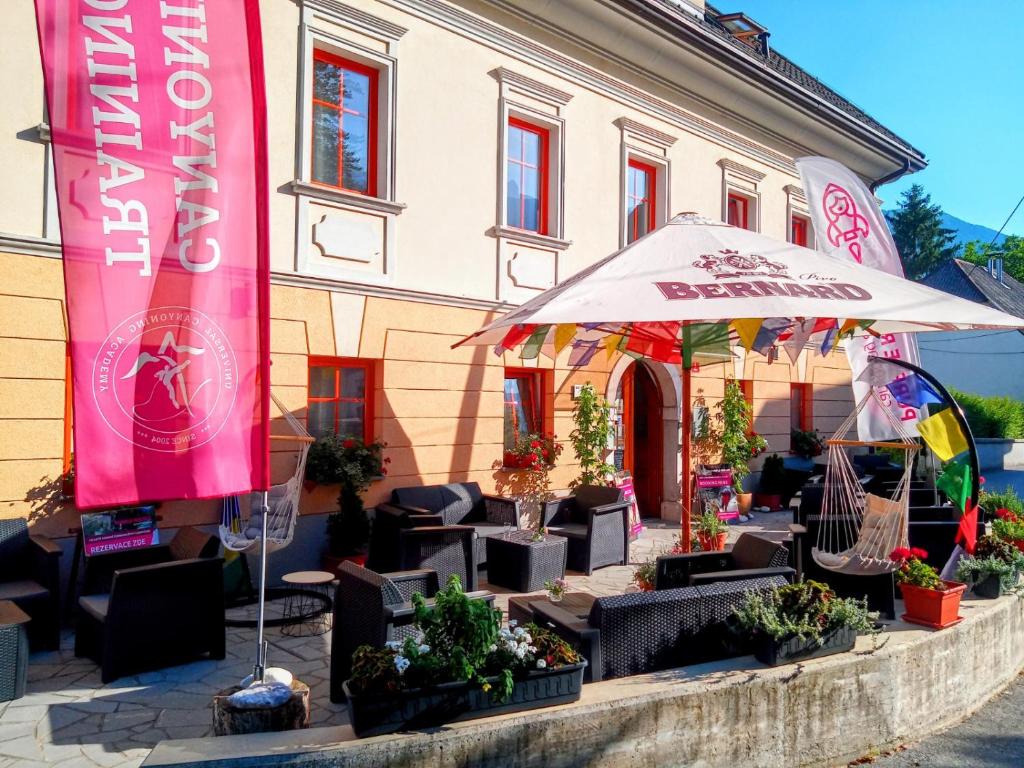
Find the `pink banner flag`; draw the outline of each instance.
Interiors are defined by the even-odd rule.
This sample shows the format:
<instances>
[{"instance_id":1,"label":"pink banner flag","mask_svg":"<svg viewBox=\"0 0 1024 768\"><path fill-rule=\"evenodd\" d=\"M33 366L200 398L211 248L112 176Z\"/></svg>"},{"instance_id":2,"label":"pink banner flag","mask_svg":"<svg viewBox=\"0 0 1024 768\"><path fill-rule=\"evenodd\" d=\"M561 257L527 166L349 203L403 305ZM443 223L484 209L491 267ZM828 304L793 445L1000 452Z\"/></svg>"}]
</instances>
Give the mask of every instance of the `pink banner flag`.
<instances>
[{"instance_id":1,"label":"pink banner flag","mask_svg":"<svg viewBox=\"0 0 1024 768\"><path fill-rule=\"evenodd\" d=\"M257 0L35 0L60 213L72 363L77 506L84 508L155 500L211 498L268 487L268 280L265 94Z\"/></svg>"},{"instance_id":2,"label":"pink banner flag","mask_svg":"<svg viewBox=\"0 0 1024 768\"><path fill-rule=\"evenodd\" d=\"M856 262L900 277L904 276L902 263L884 217L873 194L847 167L833 160L821 157L804 157L796 160L813 223L816 249L836 258ZM919 354L915 335L911 333L874 335L860 333L845 344L852 374L855 399L860 403L872 386L861 379L871 356L901 359L919 365ZM898 404L884 385L876 388L883 406L873 399L858 415L858 434L862 440L881 440L898 437L881 408L887 407L907 426L915 424L920 416L918 409Z\"/></svg>"}]
</instances>

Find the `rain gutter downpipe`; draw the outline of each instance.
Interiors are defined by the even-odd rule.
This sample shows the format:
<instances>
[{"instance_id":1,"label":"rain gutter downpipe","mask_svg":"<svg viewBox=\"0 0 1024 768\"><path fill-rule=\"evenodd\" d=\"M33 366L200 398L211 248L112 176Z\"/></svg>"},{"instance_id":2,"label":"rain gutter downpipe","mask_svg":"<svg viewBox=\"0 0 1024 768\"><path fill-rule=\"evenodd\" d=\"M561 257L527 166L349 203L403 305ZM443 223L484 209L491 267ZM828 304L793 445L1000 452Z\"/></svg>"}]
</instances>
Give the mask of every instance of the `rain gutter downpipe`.
<instances>
[{"instance_id":1,"label":"rain gutter downpipe","mask_svg":"<svg viewBox=\"0 0 1024 768\"><path fill-rule=\"evenodd\" d=\"M870 183L869 189L873 195L879 187L892 182L911 172L911 164L910 157L908 156L903 159L903 166L895 171L876 180Z\"/></svg>"}]
</instances>

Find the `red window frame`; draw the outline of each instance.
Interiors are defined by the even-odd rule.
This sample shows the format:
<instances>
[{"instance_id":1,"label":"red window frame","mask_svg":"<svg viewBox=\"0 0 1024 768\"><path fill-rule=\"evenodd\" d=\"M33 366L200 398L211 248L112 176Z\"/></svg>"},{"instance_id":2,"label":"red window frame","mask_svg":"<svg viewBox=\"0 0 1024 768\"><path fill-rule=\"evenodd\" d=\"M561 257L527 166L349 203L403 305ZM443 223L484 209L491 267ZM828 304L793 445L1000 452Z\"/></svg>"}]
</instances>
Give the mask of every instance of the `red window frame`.
<instances>
[{"instance_id":1,"label":"red window frame","mask_svg":"<svg viewBox=\"0 0 1024 768\"><path fill-rule=\"evenodd\" d=\"M729 193L727 197L727 218L730 225L749 230L749 217L750 199L744 196L737 194Z\"/></svg>"},{"instance_id":2,"label":"red window frame","mask_svg":"<svg viewBox=\"0 0 1024 768\"><path fill-rule=\"evenodd\" d=\"M313 97L312 103L341 113L342 117L339 123L337 170L339 183L335 185L313 178L313 157L310 158L311 168L311 177L316 183L353 193L373 197L377 197L377 163L379 70L316 48L314 52L314 61L320 61L367 76L369 81L367 124L367 188L365 192L345 187L343 183L343 141L344 117L345 113L360 114L352 110L345 110L343 96L340 100L341 106L328 103ZM315 114L311 116L312 131L316 132Z\"/></svg>"},{"instance_id":3,"label":"red window frame","mask_svg":"<svg viewBox=\"0 0 1024 768\"><path fill-rule=\"evenodd\" d=\"M803 431L810 431L813 427L813 385L809 383L791 383L790 408L790 424L791 430L797 429ZM794 425L794 416L796 422ZM790 449L792 452L792 443Z\"/></svg>"},{"instance_id":4,"label":"red window frame","mask_svg":"<svg viewBox=\"0 0 1024 768\"><path fill-rule=\"evenodd\" d=\"M791 216L791 231L790 242L799 246L808 247L808 229L809 223L807 219L801 216Z\"/></svg>"},{"instance_id":5,"label":"red window frame","mask_svg":"<svg viewBox=\"0 0 1024 768\"><path fill-rule=\"evenodd\" d=\"M535 369L504 368L504 379L521 379L529 381L534 404L534 425L528 425L526 433L534 432L545 433L546 398L544 370ZM505 407L511 404L506 395L503 383L503 418L507 413Z\"/></svg>"},{"instance_id":6,"label":"red window frame","mask_svg":"<svg viewBox=\"0 0 1024 768\"><path fill-rule=\"evenodd\" d=\"M509 164L514 164L527 168L536 168L538 177L538 225L536 230L531 230L524 227L525 217L525 197L522 193L522 184L520 184L520 207L517 225L512 223L512 211L506 211L506 222L508 226L525 231L534 231L538 234L547 234L548 230L549 139L550 131L542 127L515 117L509 117L507 125L538 136L538 165L534 166L525 162L524 153L520 146L519 158L512 158L511 153L511 140L507 141L505 162L507 175ZM520 171L520 180L523 172Z\"/></svg>"},{"instance_id":7,"label":"red window frame","mask_svg":"<svg viewBox=\"0 0 1024 768\"><path fill-rule=\"evenodd\" d=\"M653 165L630 158L627 165L627 215L632 220L633 232L639 232L639 205L647 203L647 228L645 234L654 230L656 221L657 167ZM648 192L646 196L638 194L635 189L630 183L631 175L628 171L632 169L643 173L647 178L646 188ZM629 225L627 221L627 242L633 242L628 238ZM630 205L635 203L635 205L631 210ZM638 235L635 240L644 235Z\"/></svg>"},{"instance_id":8,"label":"red window frame","mask_svg":"<svg viewBox=\"0 0 1024 768\"><path fill-rule=\"evenodd\" d=\"M358 358L310 357L307 384L307 404L318 402L331 402L338 403L347 402L364 403L362 440L367 443L373 442L374 402L374 370L373 361ZM335 368L335 384L333 397L314 397L309 394L311 387L312 369L330 367ZM340 369L364 369L364 390L362 398L342 397L340 383ZM306 427L309 427L307 407ZM338 423L336 419L335 432L337 433ZM335 411L340 417L340 408Z\"/></svg>"}]
</instances>

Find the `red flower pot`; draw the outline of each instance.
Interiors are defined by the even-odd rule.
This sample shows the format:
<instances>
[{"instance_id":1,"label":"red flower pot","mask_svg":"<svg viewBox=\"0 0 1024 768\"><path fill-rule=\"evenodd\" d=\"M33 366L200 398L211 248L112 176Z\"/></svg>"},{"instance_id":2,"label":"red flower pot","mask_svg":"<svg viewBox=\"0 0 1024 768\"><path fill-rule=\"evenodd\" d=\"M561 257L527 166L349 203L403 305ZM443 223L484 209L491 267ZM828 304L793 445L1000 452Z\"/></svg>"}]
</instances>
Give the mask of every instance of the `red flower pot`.
<instances>
[{"instance_id":1,"label":"red flower pot","mask_svg":"<svg viewBox=\"0 0 1024 768\"><path fill-rule=\"evenodd\" d=\"M714 536L710 536L697 532L697 538L702 551L723 551L725 548L728 534L725 531Z\"/></svg>"},{"instance_id":2,"label":"red flower pot","mask_svg":"<svg viewBox=\"0 0 1024 768\"><path fill-rule=\"evenodd\" d=\"M899 585L905 605L906 612L901 617L904 621L937 629L942 629L958 623L963 619L959 615L959 608L962 595L966 589L966 584L950 581L945 581L947 588L943 590L933 590L906 584Z\"/></svg>"},{"instance_id":3,"label":"red flower pot","mask_svg":"<svg viewBox=\"0 0 1024 768\"><path fill-rule=\"evenodd\" d=\"M361 553L353 555L338 556L329 554L324 554L322 558L322 565L324 570L332 573L336 573L341 564L346 561L351 562L358 566L365 567L367 559L367 553Z\"/></svg>"},{"instance_id":4,"label":"red flower pot","mask_svg":"<svg viewBox=\"0 0 1024 768\"><path fill-rule=\"evenodd\" d=\"M775 512L781 508L781 495L777 494L754 493L754 507L766 507Z\"/></svg>"}]
</instances>

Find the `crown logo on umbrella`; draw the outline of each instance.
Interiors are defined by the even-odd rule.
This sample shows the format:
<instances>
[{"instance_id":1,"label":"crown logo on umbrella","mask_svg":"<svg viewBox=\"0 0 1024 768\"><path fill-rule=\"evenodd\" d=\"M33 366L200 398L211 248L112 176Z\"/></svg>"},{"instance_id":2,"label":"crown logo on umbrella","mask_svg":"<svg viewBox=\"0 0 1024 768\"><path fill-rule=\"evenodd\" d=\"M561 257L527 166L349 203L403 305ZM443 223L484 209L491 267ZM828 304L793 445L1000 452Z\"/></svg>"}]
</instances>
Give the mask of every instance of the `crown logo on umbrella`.
<instances>
[{"instance_id":1,"label":"crown logo on umbrella","mask_svg":"<svg viewBox=\"0 0 1024 768\"><path fill-rule=\"evenodd\" d=\"M716 279L740 277L767 277L777 279L793 279L788 273L788 267L784 264L771 261L758 254L744 254L732 249L724 249L715 254L703 254L698 260L693 262L694 267L707 271Z\"/></svg>"}]
</instances>

